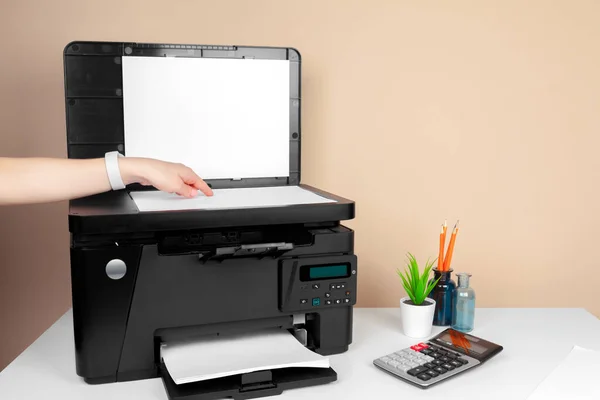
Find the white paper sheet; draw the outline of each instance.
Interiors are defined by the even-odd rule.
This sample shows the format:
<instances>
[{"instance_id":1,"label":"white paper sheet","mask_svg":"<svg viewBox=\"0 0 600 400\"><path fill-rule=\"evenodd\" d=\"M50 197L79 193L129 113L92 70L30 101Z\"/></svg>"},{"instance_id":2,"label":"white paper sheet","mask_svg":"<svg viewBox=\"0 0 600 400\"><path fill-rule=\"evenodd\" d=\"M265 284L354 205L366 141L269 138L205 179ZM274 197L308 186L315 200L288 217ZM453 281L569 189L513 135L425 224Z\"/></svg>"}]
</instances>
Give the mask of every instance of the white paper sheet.
<instances>
[{"instance_id":1,"label":"white paper sheet","mask_svg":"<svg viewBox=\"0 0 600 400\"><path fill-rule=\"evenodd\" d=\"M298 186L282 186L280 187L244 188L222 189L213 189L213 196L208 197L200 193L194 198L190 199L159 191L129 192L140 212L203 209L226 209L249 208L276 207L304 204L329 203L336 201L321 196Z\"/></svg>"},{"instance_id":2,"label":"white paper sheet","mask_svg":"<svg viewBox=\"0 0 600 400\"><path fill-rule=\"evenodd\" d=\"M284 60L220 59L202 58L132 57L122 59L125 155L136 157L147 157L186 164L204 179L214 179L272 177L289 177L289 121L290 93L289 62Z\"/></svg>"},{"instance_id":3,"label":"white paper sheet","mask_svg":"<svg viewBox=\"0 0 600 400\"><path fill-rule=\"evenodd\" d=\"M596 400L600 399L600 386L597 381L600 374L600 351L596 351L582 348L576 345L564 360L536 389L527 400L550 400L555 399L584 400L582 399Z\"/></svg>"},{"instance_id":4,"label":"white paper sheet","mask_svg":"<svg viewBox=\"0 0 600 400\"><path fill-rule=\"evenodd\" d=\"M173 380L177 384L181 384L211 379L226 376L263 370L293 367L306 367L329 368L329 359L313 352L306 348L292 335L287 330L274 329L233 336L220 336L179 343L168 343L161 348L161 355Z\"/></svg>"}]
</instances>

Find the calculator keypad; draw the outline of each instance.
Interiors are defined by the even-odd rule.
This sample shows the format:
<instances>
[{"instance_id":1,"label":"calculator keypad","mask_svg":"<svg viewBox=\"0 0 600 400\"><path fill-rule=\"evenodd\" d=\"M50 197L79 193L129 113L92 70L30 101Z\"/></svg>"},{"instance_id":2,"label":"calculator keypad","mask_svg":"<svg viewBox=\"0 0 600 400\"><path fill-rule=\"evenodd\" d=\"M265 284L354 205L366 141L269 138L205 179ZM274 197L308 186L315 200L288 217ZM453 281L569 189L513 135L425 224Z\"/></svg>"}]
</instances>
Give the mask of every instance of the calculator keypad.
<instances>
[{"instance_id":1,"label":"calculator keypad","mask_svg":"<svg viewBox=\"0 0 600 400\"><path fill-rule=\"evenodd\" d=\"M409 381L422 387L426 387L464 371L479 364L479 361L471 357L454 352L440 347L431 343L419 343L419 344L388 354L373 361L375 365L401 378Z\"/></svg>"}]
</instances>

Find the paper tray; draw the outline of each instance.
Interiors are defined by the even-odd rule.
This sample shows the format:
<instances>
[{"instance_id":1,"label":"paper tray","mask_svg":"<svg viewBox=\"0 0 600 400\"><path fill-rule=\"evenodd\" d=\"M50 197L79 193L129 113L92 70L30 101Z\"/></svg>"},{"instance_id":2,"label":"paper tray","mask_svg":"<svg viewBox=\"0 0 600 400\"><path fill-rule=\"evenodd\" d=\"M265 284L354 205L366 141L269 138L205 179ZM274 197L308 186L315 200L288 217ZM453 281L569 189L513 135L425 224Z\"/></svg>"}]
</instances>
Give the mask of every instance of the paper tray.
<instances>
[{"instance_id":1,"label":"paper tray","mask_svg":"<svg viewBox=\"0 0 600 400\"><path fill-rule=\"evenodd\" d=\"M278 395L286 390L329 383L337 380L337 373L331 368L286 368L262 371L255 373L235 375L216 379L178 385L172 380L165 365L161 363L160 372L169 400L209 400L227 398L238 400Z\"/></svg>"}]
</instances>

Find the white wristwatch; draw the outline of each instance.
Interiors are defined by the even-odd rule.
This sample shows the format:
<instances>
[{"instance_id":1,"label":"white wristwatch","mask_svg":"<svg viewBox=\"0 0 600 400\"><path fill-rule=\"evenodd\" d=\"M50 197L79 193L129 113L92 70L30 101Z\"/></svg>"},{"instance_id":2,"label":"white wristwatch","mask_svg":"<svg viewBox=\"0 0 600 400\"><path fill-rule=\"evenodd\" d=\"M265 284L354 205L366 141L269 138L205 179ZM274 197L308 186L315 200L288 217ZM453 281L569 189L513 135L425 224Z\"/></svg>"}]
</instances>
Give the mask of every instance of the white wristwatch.
<instances>
[{"instance_id":1,"label":"white wristwatch","mask_svg":"<svg viewBox=\"0 0 600 400\"><path fill-rule=\"evenodd\" d=\"M114 151L105 153L105 161L106 169L109 181L111 186L113 190L118 190L123 189L126 187L122 179L118 162L118 157L122 157L124 156L117 151Z\"/></svg>"}]
</instances>

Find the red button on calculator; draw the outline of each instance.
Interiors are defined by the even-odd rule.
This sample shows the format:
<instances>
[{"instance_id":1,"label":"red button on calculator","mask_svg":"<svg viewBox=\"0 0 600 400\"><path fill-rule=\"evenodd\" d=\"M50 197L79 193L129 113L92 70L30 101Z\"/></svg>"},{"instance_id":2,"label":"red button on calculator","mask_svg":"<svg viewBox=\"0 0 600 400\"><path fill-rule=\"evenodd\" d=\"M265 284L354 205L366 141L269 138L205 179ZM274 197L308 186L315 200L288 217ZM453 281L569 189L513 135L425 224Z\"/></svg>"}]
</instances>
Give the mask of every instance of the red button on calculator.
<instances>
[{"instance_id":1,"label":"red button on calculator","mask_svg":"<svg viewBox=\"0 0 600 400\"><path fill-rule=\"evenodd\" d=\"M420 351L428 348L429 346L423 343L419 343L419 344L411 346L410 348L415 351Z\"/></svg>"}]
</instances>

